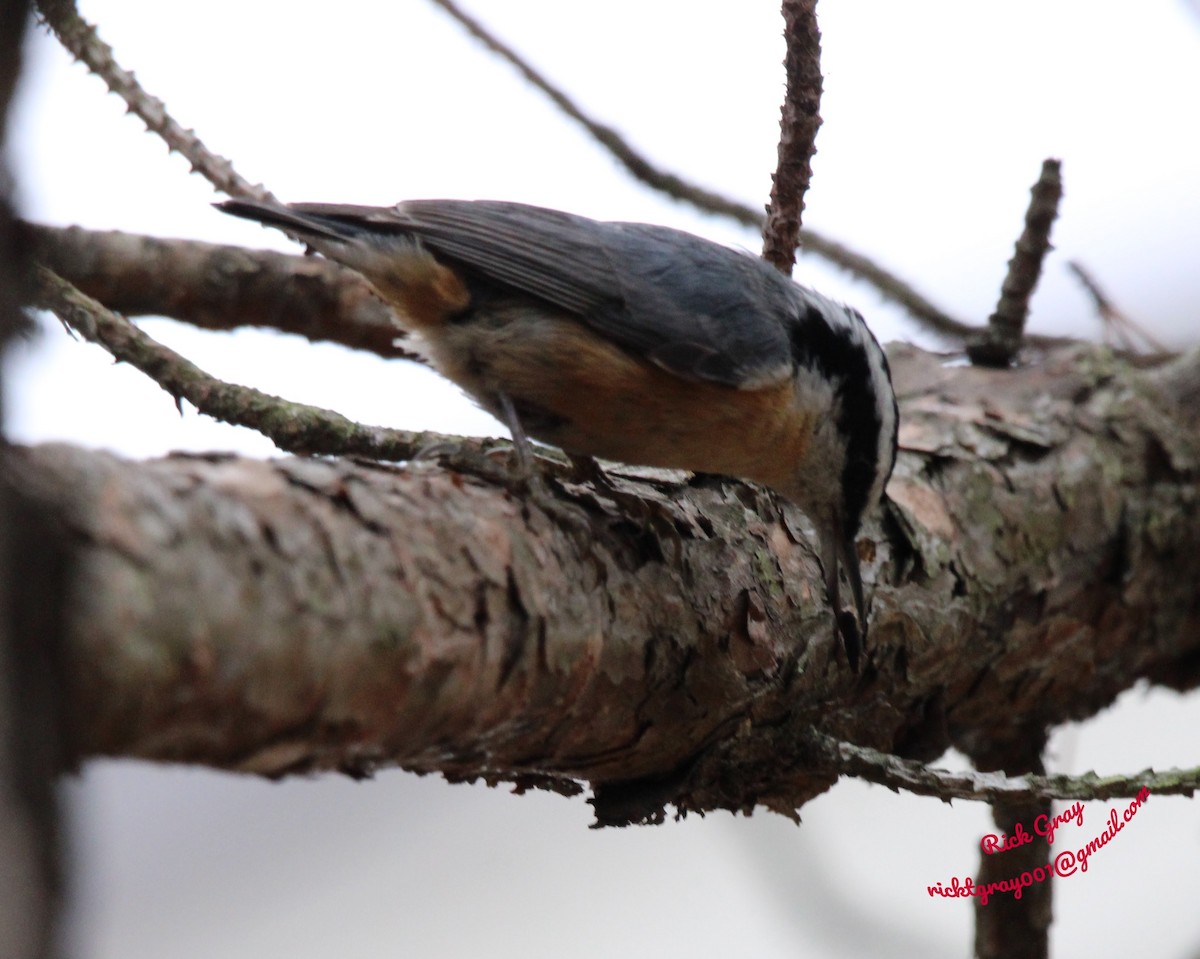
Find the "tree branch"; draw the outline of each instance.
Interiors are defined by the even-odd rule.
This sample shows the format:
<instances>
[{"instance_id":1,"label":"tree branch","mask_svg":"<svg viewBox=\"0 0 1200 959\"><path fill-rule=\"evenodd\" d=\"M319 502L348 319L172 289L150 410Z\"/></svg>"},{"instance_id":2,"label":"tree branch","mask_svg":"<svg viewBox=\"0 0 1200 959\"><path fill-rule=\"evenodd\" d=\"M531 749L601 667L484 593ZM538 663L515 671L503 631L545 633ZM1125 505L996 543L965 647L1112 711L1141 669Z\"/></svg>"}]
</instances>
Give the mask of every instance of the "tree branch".
<instances>
[{"instance_id":1,"label":"tree branch","mask_svg":"<svg viewBox=\"0 0 1200 959\"><path fill-rule=\"evenodd\" d=\"M563 89L552 82L512 47L501 40L453 0L431 0L434 4L443 10L489 50L514 67L526 81L544 94L566 116L580 125L636 179L653 189L704 211L724 216L742 224L759 228L762 222L762 214L743 203L705 188L659 166L634 148L617 130L590 117Z\"/></svg>"},{"instance_id":2,"label":"tree branch","mask_svg":"<svg viewBox=\"0 0 1200 959\"><path fill-rule=\"evenodd\" d=\"M1190 797L1200 788L1200 768L1156 770L1147 769L1136 772L1101 775L1093 771L1077 775L1035 775L1028 773L1005 775L993 772L952 772L865 747L840 741L814 730L808 738L813 747L833 766L850 775L899 791L939 798L945 801L956 799L1005 803L1011 804L1031 800L1104 800L1135 797L1144 789L1155 795L1182 795Z\"/></svg>"},{"instance_id":3,"label":"tree branch","mask_svg":"<svg viewBox=\"0 0 1200 959\"><path fill-rule=\"evenodd\" d=\"M359 274L322 257L293 255L180 239L166 239L127 233L23 224L37 261L110 309L129 316L152 315L174 318L208 330L230 330L245 326L265 327L368 351L386 358L423 359L402 345L407 336L390 311Z\"/></svg>"},{"instance_id":4,"label":"tree branch","mask_svg":"<svg viewBox=\"0 0 1200 959\"><path fill-rule=\"evenodd\" d=\"M284 451L368 456L377 459L395 461L415 458L428 448L450 444L459 447L459 458L465 460L467 444L458 438L427 432L414 433L358 424L333 411L285 400L255 389L221 381L146 334L122 316L105 308L44 267L37 267L34 288L34 303L55 313L69 329L107 349L116 360L126 362L145 373L173 397L178 405L185 398L202 413L227 423L251 428L265 435ZM481 448L474 451L480 470L482 466Z\"/></svg>"},{"instance_id":5,"label":"tree branch","mask_svg":"<svg viewBox=\"0 0 1200 959\"><path fill-rule=\"evenodd\" d=\"M520 499L493 481L423 464L397 469L332 461L176 457L140 465L64 446L13 452L5 467L16 485L51 507L80 551L81 575L68 605L75 752L185 761L269 774L332 768L362 774L381 764L571 790L589 783L601 823L655 820L669 802L681 811L765 807L790 814L839 775L809 731L917 760L934 758L950 745L976 755L990 743L1095 713L1141 676L1187 689L1200 683L1200 524L1196 520L1200 447L1195 398L1200 380L1200 351L1147 373L1119 364L1108 351L1076 348L1019 371L942 367L936 358L902 347L891 355L903 409L902 452L885 524L869 524L861 542L872 607L871 645L861 678L838 666L818 568L800 515L743 483L611 475L608 490L555 479L550 503Z\"/></svg>"},{"instance_id":6,"label":"tree branch","mask_svg":"<svg viewBox=\"0 0 1200 959\"><path fill-rule=\"evenodd\" d=\"M820 35L816 15L816 0L784 0L782 7L787 47L785 60L786 90L781 115L777 168L772 178L771 198L763 231L764 240L763 257L786 275L791 275L800 236L805 194L812 178L811 159L816 150L815 139L822 121L819 112L822 84L820 60Z\"/></svg>"},{"instance_id":7,"label":"tree branch","mask_svg":"<svg viewBox=\"0 0 1200 959\"><path fill-rule=\"evenodd\" d=\"M1051 228L1058 214L1058 205L1062 196L1061 161L1047 158L1043 164L1039 179L1032 189L1023 231L1016 243L1014 254L1010 261L997 307L990 317L986 329L968 340L967 352L973 363L1005 368L1013 362L1021 345L1031 296L1041 275L1044 260L1051 247L1049 240Z\"/></svg>"},{"instance_id":8,"label":"tree branch","mask_svg":"<svg viewBox=\"0 0 1200 959\"><path fill-rule=\"evenodd\" d=\"M636 149L615 129L590 117L562 89L547 78L513 48L499 39L479 21L468 14L453 0L432 0L486 47L511 65L529 82L543 93L568 117L579 124L637 180L666 195L706 212L725 217L762 233L766 219L758 208L710 190L657 165ZM806 228L800 232L800 251L819 256L841 269L875 287L883 298L899 305L930 331L960 341L976 328L950 316L898 276L841 242Z\"/></svg>"},{"instance_id":9,"label":"tree branch","mask_svg":"<svg viewBox=\"0 0 1200 959\"><path fill-rule=\"evenodd\" d=\"M247 325L264 327L368 350L382 356L423 360L404 348L405 331L393 325L392 315L358 275L318 257L298 256L183 239L168 239L114 231L96 231L78 227L62 228L26 223L21 228L36 252L36 259L101 303L128 315L158 315L172 317L206 329L231 329ZM926 309L920 296L867 259L841 246L837 258L855 264L852 273L868 277L884 297L917 314ZM924 317L923 326L952 340L962 340L979 330L935 311ZM1028 345L1040 348L1062 347L1078 341L1065 337L1026 336ZM830 245L832 241L802 230L803 244Z\"/></svg>"},{"instance_id":10,"label":"tree branch","mask_svg":"<svg viewBox=\"0 0 1200 959\"><path fill-rule=\"evenodd\" d=\"M1130 333L1140 337L1145 345L1161 357L1173 352L1128 315L1116 307L1089 271L1079 261L1068 261L1067 269L1075 276L1092 300L1105 331L1105 342L1110 342L1110 334L1120 341L1120 346L1125 350L1132 353L1138 350L1131 340Z\"/></svg>"},{"instance_id":11,"label":"tree branch","mask_svg":"<svg viewBox=\"0 0 1200 959\"><path fill-rule=\"evenodd\" d=\"M163 102L145 91L132 73L123 69L116 61L111 47L101 40L96 29L79 15L74 0L37 0L37 10L66 49L106 83L110 90L124 100L129 110L144 122L148 130L160 137L171 151L178 153L188 160L193 170L206 178L216 190L232 196L263 201L275 198L262 184L251 184L235 171L231 161L210 151L193 131L184 128L169 115Z\"/></svg>"}]
</instances>

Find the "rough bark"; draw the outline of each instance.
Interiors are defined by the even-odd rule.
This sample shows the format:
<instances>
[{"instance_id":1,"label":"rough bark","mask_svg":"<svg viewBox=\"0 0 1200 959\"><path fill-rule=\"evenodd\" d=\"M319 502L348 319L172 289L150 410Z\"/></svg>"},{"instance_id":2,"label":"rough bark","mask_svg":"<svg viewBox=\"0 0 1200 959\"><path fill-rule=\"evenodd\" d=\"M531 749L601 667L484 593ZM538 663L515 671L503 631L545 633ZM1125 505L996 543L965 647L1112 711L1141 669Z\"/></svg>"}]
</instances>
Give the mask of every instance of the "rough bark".
<instances>
[{"instance_id":1,"label":"rough bark","mask_svg":"<svg viewBox=\"0 0 1200 959\"><path fill-rule=\"evenodd\" d=\"M1155 370L1133 370L1103 350L1079 346L1015 371L947 367L910 347L891 350L902 407L901 454L886 515L860 539L872 603L868 664L858 679L841 666L803 518L751 486L712 479L615 477L609 490L551 476L550 498L519 499L485 480L421 463L398 469L331 460L176 457L141 464L65 446L12 452L5 469L19 487L53 508L82 558L76 587L64 602L69 625L73 745L76 755L129 755L269 774L333 768L360 775L381 764L571 790L590 784L601 823L656 819L668 802L683 811L766 806L790 814L836 778L801 745L809 728L918 759L934 757L953 743L974 756L1059 722L1090 716L1143 676L1184 690L1200 682L1200 530L1199 351Z\"/></svg>"},{"instance_id":2,"label":"rough bark","mask_svg":"<svg viewBox=\"0 0 1200 959\"><path fill-rule=\"evenodd\" d=\"M229 330L244 326L264 327L299 335L313 341L331 341L386 357L412 358L415 354L403 347L406 336L389 310L361 276L328 260L180 239L168 239L116 231L93 231L77 227L61 228L24 223L22 227L36 260L113 310L129 316L150 315L172 317L204 329Z\"/></svg>"}]
</instances>

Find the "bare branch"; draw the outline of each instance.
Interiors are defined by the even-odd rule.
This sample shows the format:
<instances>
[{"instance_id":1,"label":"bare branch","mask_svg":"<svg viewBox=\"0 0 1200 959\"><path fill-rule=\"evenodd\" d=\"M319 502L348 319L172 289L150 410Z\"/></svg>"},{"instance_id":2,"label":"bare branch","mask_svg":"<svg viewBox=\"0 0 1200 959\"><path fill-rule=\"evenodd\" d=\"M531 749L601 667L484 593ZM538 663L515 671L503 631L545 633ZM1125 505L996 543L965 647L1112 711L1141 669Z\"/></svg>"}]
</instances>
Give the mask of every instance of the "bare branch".
<instances>
[{"instance_id":1,"label":"bare branch","mask_svg":"<svg viewBox=\"0 0 1200 959\"><path fill-rule=\"evenodd\" d=\"M967 344L968 355L975 364L1002 367L1010 366L1020 348L1031 296L1040 277L1045 257L1051 248L1049 240L1052 225L1058 214L1058 205L1062 196L1061 161L1047 158L1043 164L1039 179L1032 189L1023 232L1017 241L995 312L989 317L988 328Z\"/></svg>"},{"instance_id":2,"label":"bare branch","mask_svg":"<svg viewBox=\"0 0 1200 959\"><path fill-rule=\"evenodd\" d=\"M95 231L24 224L37 261L107 307L128 316L153 315L179 319L205 329L230 330L245 326L266 327L302 336L310 340L335 342L386 357L425 361L402 346L407 334L361 275L321 257L301 256L179 239L164 239L115 231Z\"/></svg>"},{"instance_id":3,"label":"bare branch","mask_svg":"<svg viewBox=\"0 0 1200 959\"><path fill-rule=\"evenodd\" d=\"M1171 351L1144 328L1121 310L1117 309L1092 275L1079 261L1069 261L1066 266L1078 280L1092 299L1106 333L1112 332L1122 339L1121 346L1130 352L1136 352L1136 348L1127 335L1131 333L1141 338L1145 344L1160 355L1168 355Z\"/></svg>"},{"instance_id":4,"label":"bare branch","mask_svg":"<svg viewBox=\"0 0 1200 959\"><path fill-rule=\"evenodd\" d=\"M781 115L777 168L772 178L771 199L763 232L764 238L763 257L786 275L791 274L800 237L805 194L811 179L811 159L816 150L815 139L822 121L819 112L822 87L820 35L816 15L816 0L783 0L782 8L787 48L785 60L786 90Z\"/></svg>"},{"instance_id":5,"label":"bare branch","mask_svg":"<svg viewBox=\"0 0 1200 959\"><path fill-rule=\"evenodd\" d=\"M423 362L421 357L403 348L404 331L394 325L392 315L360 276L318 257L302 257L180 239L164 239L115 231L94 231L77 227L63 228L26 224L39 260L94 298L127 315L164 315L210 329L230 329L244 325L263 326L367 350L385 357L399 357ZM924 313L923 325L948 338L961 340L976 329L945 315L873 262L806 229L803 234L808 247L836 248L836 260L855 263L853 273L869 278L883 296L915 314ZM1041 337L1029 341L1042 346L1064 345L1071 340Z\"/></svg>"},{"instance_id":6,"label":"bare branch","mask_svg":"<svg viewBox=\"0 0 1200 959\"><path fill-rule=\"evenodd\" d=\"M294 452L369 456L381 460L409 460L430 447L449 445L467 452L462 439L429 432L413 433L357 424L334 412L285 400L251 388L224 383L156 341L125 318L101 305L46 269L38 267L35 294L37 306L53 311L62 321L86 339L101 345L119 361L126 362L148 375L177 401L186 399L202 413L231 424L251 428L270 438L281 449Z\"/></svg>"},{"instance_id":7,"label":"bare branch","mask_svg":"<svg viewBox=\"0 0 1200 959\"><path fill-rule=\"evenodd\" d=\"M908 283L866 256L805 226L801 229L799 252L817 254L852 276L873 286L883 299L901 307L926 330L952 341L961 342L979 332L979 328L954 317L939 308Z\"/></svg>"},{"instance_id":8,"label":"bare branch","mask_svg":"<svg viewBox=\"0 0 1200 959\"><path fill-rule=\"evenodd\" d=\"M95 231L78 227L60 228L27 223L23 225L39 261L98 301L126 315L160 315L178 319L206 329L225 330L247 325L265 327L376 353L384 357L425 362L421 356L404 348L405 331L397 326L390 310L377 298L360 275L319 257L299 256L182 239L165 239L116 231ZM924 325L952 339L964 338L976 330L947 316L931 316ZM1043 348L1062 347L1078 341L1062 337L1028 336L1028 344ZM887 298L902 304L910 291L903 288L887 290ZM868 274L876 267L864 258L858 262L859 273ZM891 274L874 274L878 288L883 292ZM805 230L806 242L831 243ZM920 302L907 301L909 311L921 310ZM853 260L858 255L843 248L840 255Z\"/></svg>"},{"instance_id":9,"label":"bare branch","mask_svg":"<svg viewBox=\"0 0 1200 959\"><path fill-rule=\"evenodd\" d=\"M511 47L494 35L479 21L468 14L453 0L432 0L486 47L511 65L532 85L542 92L567 116L581 125L595 140L612 154L637 180L673 198L690 203L700 209L728 217L747 226L761 227L762 215L745 205L690 182L657 166L636 150L613 128L591 118L559 87L555 85Z\"/></svg>"},{"instance_id":10,"label":"bare branch","mask_svg":"<svg viewBox=\"0 0 1200 959\"><path fill-rule=\"evenodd\" d=\"M141 118L149 131L159 136L171 151L178 152L191 164L192 170L204 176L216 190L232 196L263 201L272 200L273 196L264 186L252 184L235 171L231 161L212 153L192 130L186 130L169 115L164 103L146 92L132 73L121 68L116 61L111 47L101 40L96 29L79 15L74 0L37 0L37 10L66 49L106 83L110 90L126 101L129 111Z\"/></svg>"},{"instance_id":11,"label":"bare branch","mask_svg":"<svg viewBox=\"0 0 1200 959\"><path fill-rule=\"evenodd\" d=\"M1191 797L1200 787L1200 768L1156 770L1147 769L1131 774L1098 775L1095 771L1076 775L1008 775L996 772L956 772L931 766L866 747L836 740L815 730L809 737L815 748L831 763L852 776L899 791L938 798L948 802L954 799L990 802L1015 803L1033 800L1107 800L1136 797L1143 788L1155 795L1180 795Z\"/></svg>"},{"instance_id":12,"label":"bare branch","mask_svg":"<svg viewBox=\"0 0 1200 959\"><path fill-rule=\"evenodd\" d=\"M664 194L706 212L725 217L761 232L766 218L758 209L700 186L658 166L628 143L616 130L591 118L559 87L547 79L520 55L459 7L455 0L432 0L489 49L505 60L570 118L577 122L620 162L635 179ZM958 340L965 338L974 328L948 315L903 280L862 254L851 250L844 244L806 228L800 234L800 252L817 255L876 288L884 298L904 308L922 325L933 332Z\"/></svg>"}]
</instances>

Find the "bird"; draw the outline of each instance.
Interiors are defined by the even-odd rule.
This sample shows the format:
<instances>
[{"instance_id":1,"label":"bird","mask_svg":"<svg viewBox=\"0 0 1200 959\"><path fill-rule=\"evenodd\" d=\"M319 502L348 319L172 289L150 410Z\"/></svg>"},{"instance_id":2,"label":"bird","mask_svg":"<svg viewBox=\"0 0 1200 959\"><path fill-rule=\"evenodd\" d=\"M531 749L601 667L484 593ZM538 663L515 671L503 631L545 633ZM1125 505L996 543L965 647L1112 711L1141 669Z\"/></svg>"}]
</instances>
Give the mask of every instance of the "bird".
<instances>
[{"instance_id":1,"label":"bird","mask_svg":"<svg viewBox=\"0 0 1200 959\"><path fill-rule=\"evenodd\" d=\"M419 352L486 410L535 439L575 456L728 476L761 484L797 505L810 519L818 536L827 597L852 670L858 672L867 620L856 541L865 514L879 504L895 463L899 417L887 357L859 312L801 285L758 257L674 228L643 223L605 221L505 200L414 199L386 207L232 199L215 205L223 212L281 230L310 249L362 275L395 313ZM849 582L857 620L839 605L839 566Z\"/></svg>"}]
</instances>

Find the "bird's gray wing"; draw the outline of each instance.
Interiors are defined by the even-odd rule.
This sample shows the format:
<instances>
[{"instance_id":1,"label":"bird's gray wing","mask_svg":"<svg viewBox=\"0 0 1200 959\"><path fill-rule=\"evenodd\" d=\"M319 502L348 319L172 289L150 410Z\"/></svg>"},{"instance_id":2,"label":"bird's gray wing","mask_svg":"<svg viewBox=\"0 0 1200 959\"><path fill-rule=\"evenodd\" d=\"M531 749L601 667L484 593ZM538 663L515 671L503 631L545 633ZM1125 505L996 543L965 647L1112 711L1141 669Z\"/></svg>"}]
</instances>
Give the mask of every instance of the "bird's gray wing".
<instances>
[{"instance_id":1,"label":"bird's gray wing","mask_svg":"<svg viewBox=\"0 0 1200 959\"><path fill-rule=\"evenodd\" d=\"M412 234L448 265L464 267L497 286L537 298L578 317L584 324L630 351L679 376L743 388L759 388L780 383L790 375L793 363L789 333L797 320L798 287L759 259L677 230L644 224L602 222L562 212L500 201L417 200L384 209L296 203L289 209L332 228L371 234Z\"/></svg>"}]
</instances>

